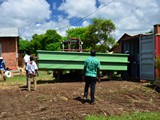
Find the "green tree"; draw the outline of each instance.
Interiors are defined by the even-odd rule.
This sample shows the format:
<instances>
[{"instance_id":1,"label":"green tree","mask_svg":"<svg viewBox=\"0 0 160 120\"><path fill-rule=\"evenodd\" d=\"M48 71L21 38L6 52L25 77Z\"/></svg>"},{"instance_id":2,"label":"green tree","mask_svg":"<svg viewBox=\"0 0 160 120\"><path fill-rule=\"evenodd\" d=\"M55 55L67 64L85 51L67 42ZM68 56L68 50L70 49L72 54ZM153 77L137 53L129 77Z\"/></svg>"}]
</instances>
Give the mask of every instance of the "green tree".
<instances>
[{"instance_id":1,"label":"green tree","mask_svg":"<svg viewBox=\"0 0 160 120\"><path fill-rule=\"evenodd\" d=\"M155 64L156 62L156 67L158 70L158 76L160 79L160 56L158 56L157 55L156 60Z\"/></svg>"},{"instance_id":2,"label":"green tree","mask_svg":"<svg viewBox=\"0 0 160 120\"><path fill-rule=\"evenodd\" d=\"M75 28L69 29L66 31L68 39L70 37L74 37L79 38L83 41L85 39L86 35L85 32L86 34L87 28L88 27L78 27L80 28Z\"/></svg>"},{"instance_id":3,"label":"green tree","mask_svg":"<svg viewBox=\"0 0 160 120\"><path fill-rule=\"evenodd\" d=\"M111 35L111 33L115 30L115 26L112 22L111 20L105 20L97 18L94 18L92 24L86 27L75 28L69 29L65 32L67 32L67 37L75 37L80 38L83 42L83 49L85 49L87 51L93 48L97 50L97 51L104 52L108 51L116 44L115 40Z\"/></svg>"},{"instance_id":4,"label":"green tree","mask_svg":"<svg viewBox=\"0 0 160 120\"><path fill-rule=\"evenodd\" d=\"M112 21L107 19L105 20L97 18L95 18L94 17L93 22L90 26L89 24L88 30L86 34L87 34L86 41L83 43L90 47L96 49L97 51L104 52L109 51L110 48L116 44L115 40L111 35L111 33L115 30L115 26ZM98 43L98 47L97 45Z\"/></svg>"},{"instance_id":5,"label":"green tree","mask_svg":"<svg viewBox=\"0 0 160 120\"><path fill-rule=\"evenodd\" d=\"M45 34L41 34L39 35L35 34L32 36L31 45L33 50L31 50L35 52L33 53L36 53L36 50L52 50L56 51L61 49L61 45L62 37L55 31L57 30L47 30Z\"/></svg>"},{"instance_id":6,"label":"green tree","mask_svg":"<svg viewBox=\"0 0 160 120\"><path fill-rule=\"evenodd\" d=\"M61 43L59 42L55 42L57 43L53 43L47 44L46 49L46 50L55 51L60 51L61 49Z\"/></svg>"},{"instance_id":7,"label":"green tree","mask_svg":"<svg viewBox=\"0 0 160 120\"><path fill-rule=\"evenodd\" d=\"M31 45L31 49L32 53L36 53L36 50L44 50L43 40L44 36L43 34L39 35L35 34L32 36L32 40L30 42Z\"/></svg>"},{"instance_id":8,"label":"green tree","mask_svg":"<svg viewBox=\"0 0 160 120\"><path fill-rule=\"evenodd\" d=\"M66 31L67 35L67 38L74 37L78 38L83 42L84 42L87 36L86 34L87 32L88 27L78 27L80 28L75 28L69 29ZM87 49L85 48L89 47L85 45L87 44L83 44L83 49Z\"/></svg>"},{"instance_id":9,"label":"green tree","mask_svg":"<svg viewBox=\"0 0 160 120\"><path fill-rule=\"evenodd\" d=\"M19 50L22 51L29 51L30 47L31 46L29 41L27 40L23 40L21 37L19 40Z\"/></svg>"}]
</instances>

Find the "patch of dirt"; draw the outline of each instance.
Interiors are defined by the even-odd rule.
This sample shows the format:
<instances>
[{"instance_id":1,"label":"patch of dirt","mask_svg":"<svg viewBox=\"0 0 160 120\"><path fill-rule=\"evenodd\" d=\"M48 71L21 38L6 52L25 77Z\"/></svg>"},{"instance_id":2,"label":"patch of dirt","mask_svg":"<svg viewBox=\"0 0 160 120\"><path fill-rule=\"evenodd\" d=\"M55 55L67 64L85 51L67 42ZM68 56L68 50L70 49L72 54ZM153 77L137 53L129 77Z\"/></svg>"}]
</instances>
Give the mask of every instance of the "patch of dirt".
<instances>
[{"instance_id":1,"label":"patch of dirt","mask_svg":"<svg viewBox=\"0 0 160 120\"><path fill-rule=\"evenodd\" d=\"M10 119L15 120L27 120L25 119L33 120L31 119L40 120L73 120L78 119L82 120L87 115L93 114L98 115L102 114L107 116L108 115L120 115L124 113L129 113L137 111L145 112L149 112L160 111L160 93L149 87L148 83L136 83L125 81L105 81L96 84L96 91L95 95L96 99L96 104L90 106L89 102L83 103L82 97L83 97L84 86L84 82L77 82L44 84L38 84L38 90L29 92L27 91L21 86L16 85L10 89L0 89L0 119L6 120Z\"/></svg>"}]
</instances>

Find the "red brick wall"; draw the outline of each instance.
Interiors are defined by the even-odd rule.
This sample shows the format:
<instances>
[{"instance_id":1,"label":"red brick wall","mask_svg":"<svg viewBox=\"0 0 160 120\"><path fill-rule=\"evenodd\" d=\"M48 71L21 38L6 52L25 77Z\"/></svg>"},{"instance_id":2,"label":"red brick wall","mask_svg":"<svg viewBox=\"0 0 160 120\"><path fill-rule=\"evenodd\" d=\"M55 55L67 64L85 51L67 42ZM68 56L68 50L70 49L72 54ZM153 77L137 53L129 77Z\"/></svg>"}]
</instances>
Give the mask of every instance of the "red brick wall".
<instances>
[{"instance_id":1,"label":"red brick wall","mask_svg":"<svg viewBox=\"0 0 160 120\"><path fill-rule=\"evenodd\" d=\"M6 66L10 68L11 69L17 69L18 65L17 61L17 57L16 57L18 52L16 51L18 51L17 48L17 38L15 37L3 37L5 38L0 38L0 42L2 46L2 56L4 59L6 63Z\"/></svg>"},{"instance_id":2,"label":"red brick wall","mask_svg":"<svg viewBox=\"0 0 160 120\"><path fill-rule=\"evenodd\" d=\"M155 55L157 59L159 55L160 57L160 24L156 24L155 26L154 24L154 28L155 40L156 44L155 45ZM157 68L156 69L156 75L157 79L159 76L159 72Z\"/></svg>"},{"instance_id":3,"label":"red brick wall","mask_svg":"<svg viewBox=\"0 0 160 120\"><path fill-rule=\"evenodd\" d=\"M154 25L154 33L156 34L160 34L160 24L156 24L158 25Z\"/></svg>"},{"instance_id":4,"label":"red brick wall","mask_svg":"<svg viewBox=\"0 0 160 120\"><path fill-rule=\"evenodd\" d=\"M156 35L155 39L156 41L155 40L156 44L155 48L156 46L155 50L155 54L157 59L160 55L160 35ZM156 76L158 79L159 75L160 77L158 69L156 69Z\"/></svg>"}]
</instances>

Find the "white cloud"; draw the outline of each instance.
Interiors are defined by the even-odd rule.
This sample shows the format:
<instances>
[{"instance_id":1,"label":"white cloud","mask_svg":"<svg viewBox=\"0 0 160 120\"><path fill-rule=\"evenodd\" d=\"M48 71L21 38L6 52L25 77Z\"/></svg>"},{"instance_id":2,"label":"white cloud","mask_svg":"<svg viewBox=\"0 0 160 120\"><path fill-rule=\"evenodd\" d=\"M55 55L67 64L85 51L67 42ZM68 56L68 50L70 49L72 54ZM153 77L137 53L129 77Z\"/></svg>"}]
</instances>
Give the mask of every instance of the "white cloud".
<instances>
[{"instance_id":1,"label":"white cloud","mask_svg":"<svg viewBox=\"0 0 160 120\"><path fill-rule=\"evenodd\" d=\"M59 22L52 22L54 21L46 22L42 23L44 24L39 24L31 25L28 27L23 28L23 30L21 30L25 32L22 32L22 35L24 36L23 39L28 39L28 38L30 39L31 38L33 34L43 34L47 31L45 30L52 29L57 30L58 33L63 36L66 35L65 30L68 28L62 29L61 28L65 27L62 25L66 25L64 24L68 25L69 23L69 21L67 20L62 20Z\"/></svg>"},{"instance_id":2,"label":"white cloud","mask_svg":"<svg viewBox=\"0 0 160 120\"><path fill-rule=\"evenodd\" d=\"M77 2L76 0L64 0L59 7L58 10L65 12L68 16L63 15L59 15L53 13L51 14L50 6L54 8L53 10L57 9L59 3L52 2L51 5L45 0L0 0L0 27L19 27L20 31L20 36L24 38L31 38L32 35L36 33L38 34L45 33L47 29L55 29L60 35L66 35L65 30L69 28L67 27L74 28L75 26L70 25L69 19L75 17L82 19L87 16L87 18L99 17L104 19L108 19L112 20L116 27L116 31L113 34L117 40L125 33L132 34L137 34L146 32L153 29L153 25L160 23L160 1L158 0L114 0L111 2L113 0L99 0L100 5L97 11L96 6L96 0L81 0ZM82 24L83 27L89 25L88 19L85 19ZM95 13L91 15L91 13ZM55 16L57 17L55 20ZM111 3L107 5L108 4L106 3ZM105 5L105 7L102 6Z\"/></svg>"},{"instance_id":3,"label":"white cloud","mask_svg":"<svg viewBox=\"0 0 160 120\"><path fill-rule=\"evenodd\" d=\"M112 3L106 6L102 9L100 9L97 13L97 17L100 17L106 19L111 19L116 26L116 30L115 33L116 39L119 39L124 33L133 34L137 34L147 32L153 29L153 25L159 23L160 23L160 7L159 9L160 1L158 0L134 0L134 3L133 0L114 0ZM106 4L106 0L99 0L101 4L102 3L100 7L104 5L105 2Z\"/></svg>"},{"instance_id":4,"label":"white cloud","mask_svg":"<svg viewBox=\"0 0 160 120\"><path fill-rule=\"evenodd\" d=\"M26 34L29 36L28 34L30 33L30 29L35 27L35 23L41 23L45 22L45 20L50 18L51 11L49 9L50 6L49 5L45 0L4 0L0 5L0 23L0 27L18 27L20 29L20 33L22 36ZM29 30L27 31L25 31L24 34L21 34L21 29L25 29L27 27L32 27L26 30Z\"/></svg>"},{"instance_id":5,"label":"white cloud","mask_svg":"<svg viewBox=\"0 0 160 120\"><path fill-rule=\"evenodd\" d=\"M132 34L137 34L146 32L153 29L153 25L159 23L160 23L160 7L159 9L160 1L158 0L134 0L134 3L133 0L99 0L100 4L100 5L97 11L96 10L96 8L95 4L96 0L88 0L90 1L83 0L76 2L78 1L73 0L69 0L65 2L60 6L59 10L63 10L64 12L68 14L69 18L73 17L77 17L84 18L84 17L96 11L95 13L91 16L89 16L89 18L98 17L105 19L111 19L116 26L115 36L117 40L125 33ZM85 25L86 21L84 21L82 25L87 26ZM102 6L106 5L105 6L105 7Z\"/></svg>"},{"instance_id":6,"label":"white cloud","mask_svg":"<svg viewBox=\"0 0 160 120\"><path fill-rule=\"evenodd\" d=\"M51 11L49 9L49 4L44 0L19 0L21 1L13 0L7 0L2 3L0 9L0 26L15 26L22 27L30 24L34 22L42 22L46 20L47 19L49 19Z\"/></svg>"},{"instance_id":7,"label":"white cloud","mask_svg":"<svg viewBox=\"0 0 160 120\"><path fill-rule=\"evenodd\" d=\"M66 0L66 2L63 2L59 8L59 10L61 10L68 14L68 18L77 17L82 18L86 16L92 12L96 10L96 1L94 0L78 0L80 1L72 0Z\"/></svg>"},{"instance_id":8,"label":"white cloud","mask_svg":"<svg viewBox=\"0 0 160 120\"><path fill-rule=\"evenodd\" d=\"M90 23L88 21L84 21L82 24L82 26L88 26Z\"/></svg>"}]
</instances>

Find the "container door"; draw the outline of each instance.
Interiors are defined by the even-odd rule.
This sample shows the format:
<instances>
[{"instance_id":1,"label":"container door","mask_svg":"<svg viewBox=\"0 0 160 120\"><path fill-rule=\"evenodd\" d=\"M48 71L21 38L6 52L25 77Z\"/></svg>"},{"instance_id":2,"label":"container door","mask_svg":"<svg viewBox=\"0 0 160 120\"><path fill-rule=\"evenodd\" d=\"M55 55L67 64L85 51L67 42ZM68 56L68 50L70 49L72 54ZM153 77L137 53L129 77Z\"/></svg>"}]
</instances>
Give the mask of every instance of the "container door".
<instances>
[{"instance_id":1,"label":"container door","mask_svg":"<svg viewBox=\"0 0 160 120\"><path fill-rule=\"evenodd\" d=\"M140 50L140 52L139 50L140 54L140 79L147 80L155 80L155 50L154 35L143 35L145 36L141 36L140 39L140 45L139 43L140 47L139 46Z\"/></svg>"}]
</instances>

